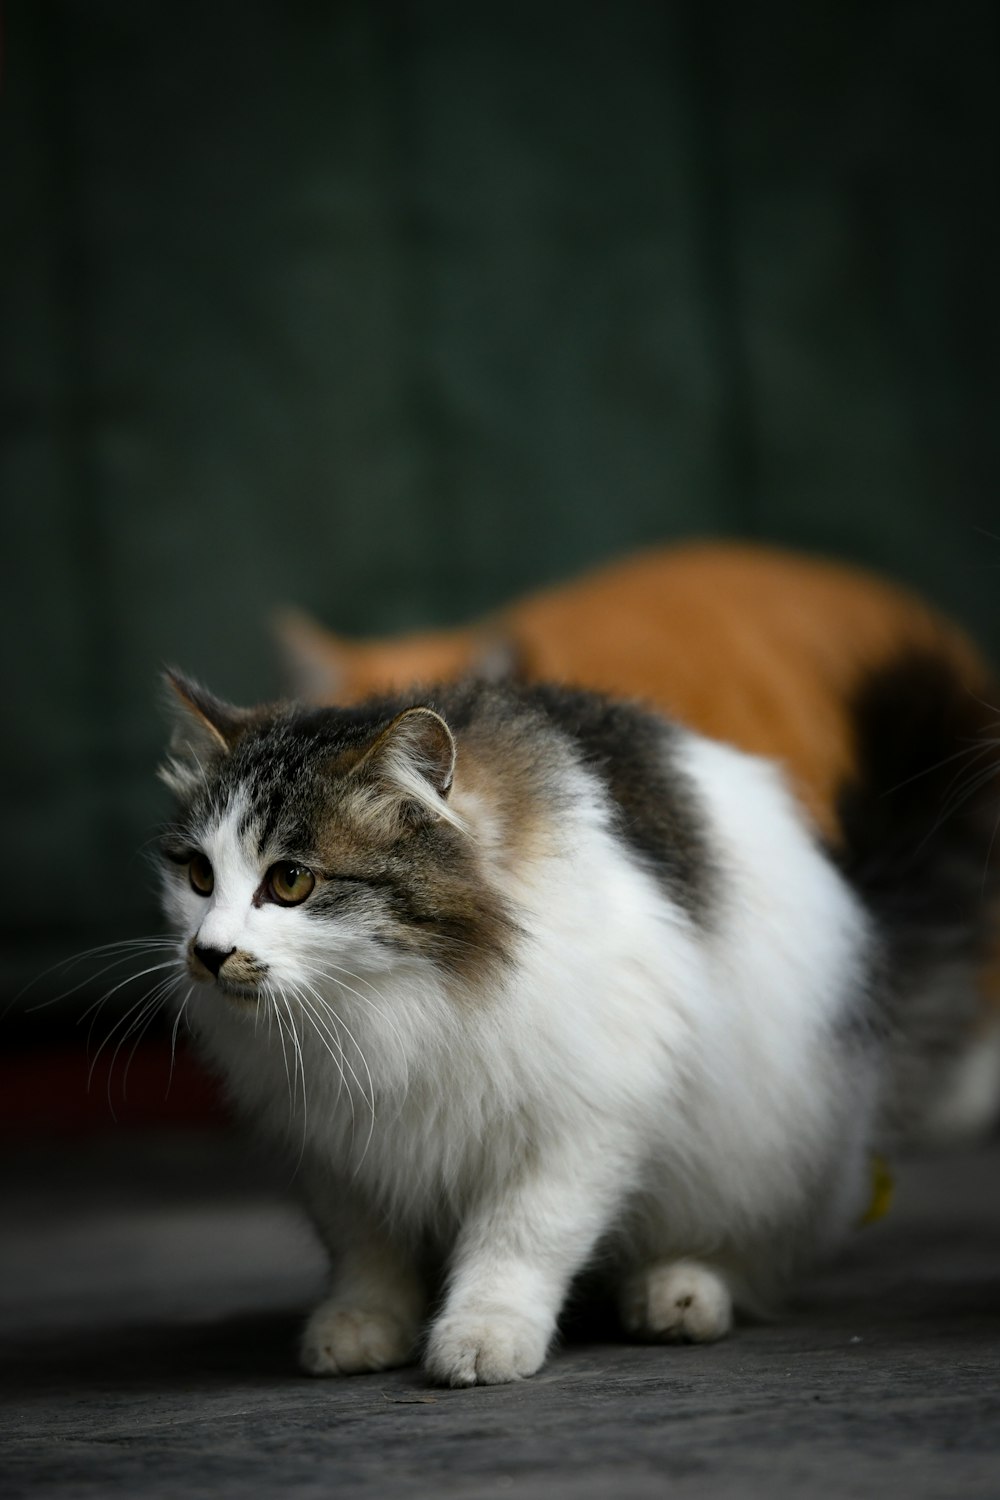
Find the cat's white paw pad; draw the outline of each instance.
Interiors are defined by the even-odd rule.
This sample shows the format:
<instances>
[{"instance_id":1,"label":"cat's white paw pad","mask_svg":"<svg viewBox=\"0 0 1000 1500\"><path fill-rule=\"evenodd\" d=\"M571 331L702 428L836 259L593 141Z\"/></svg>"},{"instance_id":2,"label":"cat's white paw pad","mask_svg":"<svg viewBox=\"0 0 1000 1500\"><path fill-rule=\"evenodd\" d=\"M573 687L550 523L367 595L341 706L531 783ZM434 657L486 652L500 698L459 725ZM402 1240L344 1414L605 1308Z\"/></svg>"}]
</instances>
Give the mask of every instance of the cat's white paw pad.
<instances>
[{"instance_id":1,"label":"cat's white paw pad","mask_svg":"<svg viewBox=\"0 0 1000 1500\"><path fill-rule=\"evenodd\" d=\"M732 1324L732 1300L725 1282L714 1270L691 1261L679 1261L650 1267L632 1276L623 1288L621 1300L622 1317L628 1331L639 1337L658 1341L702 1343L719 1339L729 1332Z\"/></svg>"},{"instance_id":2,"label":"cat's white paw pad","mask_svg":"<svg viewBox=\"0 0 1000 1500\"><path fill-rule=\"evenodd\" d=\"M391 1368L408 1363L412 1356L416 1330L406 1321L380 1310L349 1306L331 1301L320 1305L308 1320L301 1343L301 1364L308 1373L319 1376L348 1375Z\"/></svg>"},{"instance_id":3,"label":"cat's white paw pad","mask_svg":"<svg viewBox=\"0 0 1000 1500\"><path fill-rule=\"evenodd\" d=\"M446 1315L435 1324L431 1332L424 1361L427 1372L437 1383L455 1387L508 1383L535 1373L544 1362L550 1333L519 1314L499 1311L476 1316Z\"/></svg>"}]
</instances>

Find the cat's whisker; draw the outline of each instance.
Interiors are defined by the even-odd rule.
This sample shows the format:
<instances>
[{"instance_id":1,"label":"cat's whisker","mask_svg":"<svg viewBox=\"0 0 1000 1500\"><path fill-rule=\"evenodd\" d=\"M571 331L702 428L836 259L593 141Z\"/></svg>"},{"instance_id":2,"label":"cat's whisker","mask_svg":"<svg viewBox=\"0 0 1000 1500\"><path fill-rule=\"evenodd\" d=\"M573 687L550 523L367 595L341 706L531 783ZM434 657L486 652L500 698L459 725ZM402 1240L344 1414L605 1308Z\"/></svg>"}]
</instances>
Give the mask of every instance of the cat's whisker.
<instances>
[{"instance_id":1,"label":"cat's whisker","mask_svg":"<svg viewBox=\"0 0 1000 1500\"><path fill-rule=\"evenodd\" d=\"M150 969L133 976L130 976L103 995L78 1018L77 1025L93 1013L87 1030L86 1047L89 1052L93 1044L94 1033L104 1007L114 994L134 980L135 981L156 970ZM115 1033L119 1025L133 1013L136 1007L133 1005L113 1027L101 1044L94 1059L95 1063L102 1049ZM156 968L184 968L181 960L175 960L167 964L154 966ZM161 984L174 982L169 976L167 981L157 981L152 993L157 993ZM141 1003L143 998L148 998L150 991L146 990L137 1003ZM183 977L178 973L177 980Z\"/></svg>"},{"instance_id":2,"label":"cat's whisker","mask_svg":"<svg viewBox=\"0 0 1000 1500\"><path fill-rule=\"evenodd\" d=\"M326 1023L322 1021L322 1029L315 1016L309 1015L300 986L288 986L303 1010L303 1014L310 1022L318 1037L337 1069L339 1081L337 1095L334 1102L339 1100L342 1087L346 1084L344 1069L342 1065L343 1050L339 1035L334 1033ZM348 1093L351 1098L352 1111L353 1113L353 1098L348 1085Z\"/></svg>"},{"instance_id":3,"label":"cat's whisker","mask_svg":"<svg viewBox=\"0 0 1000 1500\"><path fill-rule=\"evenodd\" d=\"M993 828L984 863L980 890L985 893L989 876L993 852L1000 829L1000 813L999 811Z\"/></svg>"},{"instance_id":4,"label":"cat's whisker","mask_svg":"<svg viewBox=\"0 0 1000 1500\"><path fill-rule=\"evenodd\" d=\"M80 1015L77 1024L79 1024L93 1012L98 1011L111 997L129 984L134 983L150 974L169 968L183 968L183 961L178 958L174 959L152 965L136 973L127 975L106 992Z\"/></svg>"},{"instance_id":5,"label":"cat's whisker","mask_svg":"<svg viewBox=\"0 0 1000 1500\"><path fill-rule=\"evenodd\" d=\"M125 1066L121 1088L122 1101L127 1103L127 1084L129 1071L137 1051L159 1008L168 998L172 990L178 986L180 978L176 976L170 980L162 982L149 998L144 1020L140 1026L137 1020L132 1029L139 1028L134 1042ZM109 1067L108 1086L110 1090L116 1059L119 1051L130 1033L126 1032L117 1046Z\"/></svg>"},{"instance_id":6,"label":"cat's whisker","mask_svg":"<svg viewBox=\"0 0 1000 1500\"><path fill-rule=\"evenodd\" d=\"M384 1003L388 1003L384 994L373 983L370 979L355 973L337 962L330 955L324 955L322 963L314 958L311 962L316 971L324 973L327 978L334 973L338 975L342 974L371 990L376 999L380 1000Z\"/></svg>"},{"instance_id":7,"label":"cat's whisker","mask_svg":"<svg viewBox=\"0 0 1000 1500\"><path fill-rule=\"evenodd\" d=\"M307 989L321 1009L335 1018L339 1026L343 1028L357 1052L368 1081L368 1092L352 1066L345 1049L341 1048L345 1063L362 1093L363 1098L370 1109L373 1119L375 1114L373 1080L360 1044L343 1019L311 984L306 982Z\"/></svg>"},{"instance_id":8,"label":"cat's whisker","mask_svg":"<svg viewBox=\"0 0 1000 1500\"><path fill-rule=\"evenodd\" d=\"M154 965L136 974L130 975L115 985L88 1008L78 1019L77 1025L93 1013L87 1036L87 1045L89 1050L93 1036L93 1032L102 1008L111 997L130 983L136 982L149 974L167 968L181 968L180 960L175 959L166 963ZM150 995L148 989L118 1020L101 1043L94 1059L95 1063L104 1047L118 1029ZM164 981L158 981L156 989Z\"/></svg>"},{"instance_id":9,"label":"cat's whisker","mask_svg":"<svg viewBox=\"0 0 1000 1500\"><path fill-rule=\"evenodd\" d=\"M317 1015L321 1021L324 1015L338 1025L338 1041L343 1064L356 1084L369 1111L370 1118L368 1132L360 1160L363 1161L371 1142L376 1116L374 1100L374 1086L363 1052L344 1021L311 985L307 985L319 1010L307 1005L307 1013L312 1016L315 1024ZM339 1040L339 1027L344 1027L357 1053L368 1078L369 1090L366 1090L343 1045ZM354 1108L353 1089L347 1084L348 1096L351 1103L352 1117L352 1145L355 1137L356 1118Z\"/></svg>"},{"instance_id":10,"label":"cat's whisker","mask_svg":"<svg viewBox=\"0 0 1000 1500\"><path fill-rule=\"evenodd\" d=\"M288 997L283 995L282 998L285 1005L289 1020L295 1057L295 1066L301 1083L303 1110L304 1117L307 1111L306 1091L304 1058L300 1034L295 1023L295 1017Z\"/></svg>"},{"instance_id":11,"label":"cat's whisker","mask_svg":"<svg viewBox=\"0 0 1000 1500\"><path fill-rule=\"evenodd\" d=\"M45 977L90 958L99 958L105 956L112 950L120 947L122 951L108 963L94 972L88 972L72 986L53 997L24 1008L24 1014L32 1014L63 1002L82 989L92 985L105 974L143 953L151 957L158 952L176 951L176 939L166 940L135 939L127 940L120 945L109 944L74 955L49 968L29 982L9 1004L14 1005L34 986L41 983ZM3 1015L8 1011L9 1006L4 1009Z\"/></svg>"},{"instance_id":12,"label":"cat's whisker","mask_svg":"<svg viewBox=\"0 0 1000 1500\"><path fill-rule=\"evenodd\" d=\"M350 1029L338 1014L335 1018L343 1028L357 1052L368 1081L368 1093L366 1094L363 1086L355 1071L345 1050L341 1049L344 1062L357 1083L370 1110L370 1124L364 1148L355 1169L355 1175L368 1152L373 1135L376 1121L374 1082L362 1048ZM329 1004L308 982L306 986L322 1010L335 1014Z\"/></svg>"},{"instance_id":13,"label":"cat's whisker","mask_svg":"<svg viewBox=\"0 0 1000 1500\"><path fill-rule=\"evenodd\" d=\"M397 1043L397 1061L402 1070L402 1086L399 1090L399 1103L396 1115L402 1110L409 1087L409 1064L404 1038L389 1014L361 992L346 984L339 974L351 972L335 965L336 972L328 971L315 962L311 968L311 973L337 985L341 992L352 995L368 1007ZM360 976L351 974L360 983L370 983ZM386 1005L385 997L376 992ZM317 994L317 1001L322 998Z\"/></svg>"},{"instance_id":14,"label":"cat's whisker","mask_svg":"<svg viewBox=\"0 0 1000 1500\"><path fill-rule=\"evenodd\" d=\"M286 1048L284 1027L278 1007L276 993L272 986L268 985L269 996L280 1043L286 1077L289 1102L289 1119L291 1119L294 1112L294 1098Z\"/></svg>"},{"instance_id":15,"label":"cat's whisker","mask_svg":"<svg viewBox=\"0 0 1000 1500\"><path fill-rule=\"evenodd\" d=\"M89 958L99 958L112 953L117 953L138 948L172 947L176 946L176 939L163 934L153 934L95 945L90 948L78 951L52 964L31 979L25 989L29 988L48 976L62 969L72 966ZM22 990L17 998L26 991Z\"/></svg>"},{"instance_id":16,"label":"cat's whisker","mask_svg":"<svg viewBox=\"0 0 1000 1500\"><path fill-rule=\"evenodd\" d=\"M344 982L339 976L345 974L361 983L367 984L384 1004L388 1003L382 995L365 979L335 965L330 969L326 969L314 962L311 966L312 974L333 981L342 990L355 996L372 1011L387 1028L402 1048L404 1044L402 1035L386 1010L376 1005L373 1000Z\"/></svg>"},{"instance_id":17,"label":"cat's whisker","mask_svg":"<svg viewBox=\"0 0 1000 1500\"><path fill-rule=\"evenodd\" d=\"M352 1139L354 1127L354 1104L353 1095L346 1077L346 1073L341 1061L343 1057L343 1045L338 1028L331 1014L324 1023L324 1028L333 1041L337 1055L336 1063L338 1070L338 1083L337 1090L334 1100L334 1107L338 1106L342 1093L346 1087L352 1114Z\"/></svg>"},{"instance_id":18,"label":"cat's whisker","mask_svg":"<svg viewBox=\"0 0 1000 1500\"><path fill-rule=\"evenodd\" d=\"M106 1094L108 1106L113 1118L117 1121L112 1094L112 1084L115 1064L122 1047L139 1025L145 1022L154 1014L156 1009L155 1000L151 1002L150 997L146 996L141 1003L136 1018L123 1032L116 1045L109 1062L107 1071Z\"/></svg>"},{"instance_id":19,"label":"cat's whisker","mask_svg":"<svg viewBox=\"0 0 1000 1500\"><path fill-rule=\"evenodd\" d=\"M957 813L964 805L986 788L995 780L1000 780L1000 764L994 760L971 775L947 802L940 815L935 826L938 827L950 817Z\"/></svg>"},{"instance_id":20,"label":"cat's whisker","mask_svg":"<svg viewBox=\"0 0 1000 1500\"><path fill-rule=\"evenodd\" d=\"M991 740L987 744L970 746L964 754L965 763L960 766L946 788L942 801L942 816L947 816L954 796L961 799L963 790L969 780L984 768L980 764L989 751L997 749L997 741Z\"/></svg>"},{"instance_id":21,"label":"cat's whisker","mask_svg":"<svg viewBox=\"0 0 1000 1500\"><path fill-rule=\"evenodd\" d=\"M287 999L280 986L275 989L275 1002L284 1015L284 1022L290 1048L291 1064L291 1085L293 1106L297 1099L299 1086L299 1056L296 1044L296 1034L293 1014Z\"/></svg>"},{"instance_id":22,"label":"cat's whisker","mask_svg":"<svg viewBox=\"0 0 1000 1500\"><path fill-rule=\"evenodd\" d=\"M284 992L280 991L280 998L286 1009L290 1028L295 1057L296 1078L301 1074L302 1106L302 1127L300 1148L293 1175L297 1174L305 1151L308 1131L308 1105L305 1074L305 1062L301 1039L296 1028L290 1002Z\"/></svg>"},{"instance_id":23,"label":"cat's whisker","mask_svg":"<svg viewBox=\"0 0 1000 1500\"><path fill-rule=\"evenodd\" d=\"M1000 760L992 759L987 765L970 768L970 773L965 782L947 796L942 807L925 837L917 847L921 851L927 843L961 808L994 780L1000 781ZM983 750L1000 750L1000 741L991 741ZM991 839L987 855L986 866L987 871L994 843Z\"/></svg>"},{"instance_id":24,"label":"cat's whisker","mask_svg":"<svg viewBox=\"0 0 1000 1500\"><path fill-rule=\"evenodd\" d=\"M169 1095L175 1068L177 1039L180 1025L184 1016L194 988L193 984L188 990L184 999L176 1014L171 1033L171 1045L170 1066L165 1097Z\"/></svg>"},{"instance_id":25,"label":"cat's whisker","mask_svg":"<svg viewBox=\"0 0 1000 1500\"><path fill-rule=\"evenodd\" d=\"M933 775L948 765L989 748L995 742L991 741L984 745L979 741L975 741L952 753L924 767L919 771L895 783L886 791L885 795L891 796L909 786L929 776Z\"/></svg>"},{"instance_id":26,"label":"cat's whisker","mask_svg":"<svg viewBox=\"0 0 1000 1500\"><path fill-rule=\"evenodd\" d=\"M110 1094L111 1078L115 1059L124 1040L131 1034L135 1024L132 1020L138 1010L142 1019L146 1014L147 1008L154 1012L160 1000L159 984L152 993L152 1000L149 992L142 995L115 1023L99 1045L91 1060L88 1072L86 1088L89 1093L98 1062L105 1049L122 1026L126 1028L116 1047L109 1069L108 1080L108 1100L113 1118L117 1119Z\"/></svg>"},{"instance_id":27,"label":"cat's whisker","mask_svg":"<svg viewBox=\"0 0 1000 1500\"><path fill-rule=\"evenodd\" d=\"M349 1070L363 1093L362 1086L347 1058L339 1034L339 1026L335 1032L330 1027L340 1020L330 1007L323 1007L326 1017L309 1006L304 996L300 995L300 1002L304 1014L309 1021L337 1067L339 1078L336 1100L339 1100L342 1089L346 1087L351 1113L351 1134L353 1143L356 1123L356 1118L353 1092L347 1079L345 1069ZM331 1049L325 1038L329 1038L336 1048L336 1055Z\"/></svg>"}]
</instances>

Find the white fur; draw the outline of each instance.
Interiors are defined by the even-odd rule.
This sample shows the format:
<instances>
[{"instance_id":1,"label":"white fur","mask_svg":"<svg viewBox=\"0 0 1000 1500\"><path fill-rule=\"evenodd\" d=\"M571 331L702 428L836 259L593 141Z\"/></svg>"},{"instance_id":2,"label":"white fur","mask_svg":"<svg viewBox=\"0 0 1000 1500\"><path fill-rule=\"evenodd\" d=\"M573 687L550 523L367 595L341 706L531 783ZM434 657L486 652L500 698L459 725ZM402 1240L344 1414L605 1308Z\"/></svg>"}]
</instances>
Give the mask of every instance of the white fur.
<instances>
[{"instance_id":1,"label":"white fur","mask_svg":"<svg viewBox=\"0 0 1000 1500\"><path fill-rule=\"evenodd\" d=\"M562 814L546 850L511 874L489 835L475 847L526 933L514 970L483 993L463 993L427 962L392 958L358 927L315 922L303 909L250 904L262 874L238 846L238 807L230 810L204 846L216 872L215 892L207 901L174 882L169 901L185 940L247 951L268 964L274 996L257 1007L205 986L188 1005L193 1026L246 1113L300 1150L308 1198L336 1264L333 1293L308 1324L302 1358L314 1373L348 1373L406 1361L416 1344L427 1304L411 1251L428 1235L443 1249L448 1269L446 1298L427 1338L425 1361L434 1379L460 1385L528 1376L543 1363L570 1280L596 1254L619 1281L625 1322L645 1337L696 1339L724 1334L736 1303L759 1308L797 1264L843 1234L863 1206L876 1071L844 1024L863 974L870 933L857 903L815 845L772 766L693 736L685 739L684 763L703 800L716 848L720 892L706 932L673 904L612 831L604 793L586 772L575 769L574 811ZM462 793L460 756L451 805L473 832L485 833L476 799Z\"/></svg>"}]
</instances>

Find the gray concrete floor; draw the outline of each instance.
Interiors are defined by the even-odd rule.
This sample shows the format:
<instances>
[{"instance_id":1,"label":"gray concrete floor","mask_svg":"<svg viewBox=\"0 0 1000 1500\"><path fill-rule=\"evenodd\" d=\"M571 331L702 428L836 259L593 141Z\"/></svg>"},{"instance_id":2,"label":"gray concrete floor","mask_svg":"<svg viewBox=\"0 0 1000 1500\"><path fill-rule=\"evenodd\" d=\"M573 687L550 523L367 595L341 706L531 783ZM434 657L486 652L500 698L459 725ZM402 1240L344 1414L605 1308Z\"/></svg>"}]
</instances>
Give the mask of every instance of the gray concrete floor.
<instances>
[{"instance_id":1,"label":"gray concrete floor","mask_svg":"<svg viewBox=\"0 0 1000 1500\"><path fill-rule=\"evenodd\" d=\"M235 1138L174 1132L7 1149L2 1178L0 1391L3 1399L0 1493L10 1500L22 1495L176 1497L259 1495L313 1496L581 1497L876 1496L1000 1497L1000 1147L911 1166L899 1174L896 1206L884 1224L860 1233L839 1265L804 1287L795 1307L780 1324L740 1328L727 1343L705 1348L639 1348L591 1334L568 1339L539 1377L518 1386L457 1392L432 1390L414 1370L321 1383L297 1374L293 1350L300 1316L322 1285L322 1259L279 1180Z\"/></svg>"}]
</instances>

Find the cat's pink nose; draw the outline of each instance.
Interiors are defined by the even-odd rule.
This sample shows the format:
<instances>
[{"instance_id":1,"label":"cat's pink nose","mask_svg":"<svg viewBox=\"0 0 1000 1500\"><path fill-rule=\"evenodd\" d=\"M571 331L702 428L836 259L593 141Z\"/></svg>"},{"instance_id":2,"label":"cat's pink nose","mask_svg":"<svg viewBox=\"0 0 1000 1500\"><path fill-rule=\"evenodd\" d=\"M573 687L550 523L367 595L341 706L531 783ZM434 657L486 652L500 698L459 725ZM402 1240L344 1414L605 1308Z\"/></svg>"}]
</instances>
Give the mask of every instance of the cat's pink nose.
<instances>
[{"instance_id":1,"label":"cat's pink nose","mask_svg":"<svg viewBox=\"0 0 1000 1500\"><path fill-rule=\"evenodd\" d=\"M225 951L215 948L205 947L195 944L194 952L198 959L216 978L224 962L236 951L235 947Z\"/></svg>"}]
</instances>

